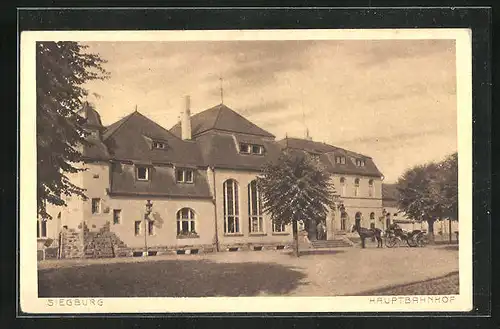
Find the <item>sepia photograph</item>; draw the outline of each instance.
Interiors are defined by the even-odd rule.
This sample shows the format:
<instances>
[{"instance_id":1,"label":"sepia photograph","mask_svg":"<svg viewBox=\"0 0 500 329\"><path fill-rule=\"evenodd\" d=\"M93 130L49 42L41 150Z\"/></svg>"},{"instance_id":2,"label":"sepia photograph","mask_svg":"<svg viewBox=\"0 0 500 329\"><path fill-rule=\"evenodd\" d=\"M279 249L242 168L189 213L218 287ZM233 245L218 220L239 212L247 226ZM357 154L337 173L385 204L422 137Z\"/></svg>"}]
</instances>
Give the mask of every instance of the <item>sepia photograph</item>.
<instances>
[{"instance_id":1,"label":"sepia photograph","mask_svg":"<svg viewBox=\"0 0 500 329\"><path fill-rule=\"evenodd\" d=\"M294 298L319 298L309 310L350 311L466 310L471 308L472 274L471 124L470 87L470 36L466 30L432 30L284 31L217 31L148 33L63 32L23 32L21 91L25 89L23 136L31 128L31 136L22 141L32 177L21 184L33 207L21 214L21 286L35 312L118 312L136 308L144 312L201 311L235 311L241 298L240 311L252 311L252 304L261 311L293 311L286 303Z\"/></svg>"}]
</instances>

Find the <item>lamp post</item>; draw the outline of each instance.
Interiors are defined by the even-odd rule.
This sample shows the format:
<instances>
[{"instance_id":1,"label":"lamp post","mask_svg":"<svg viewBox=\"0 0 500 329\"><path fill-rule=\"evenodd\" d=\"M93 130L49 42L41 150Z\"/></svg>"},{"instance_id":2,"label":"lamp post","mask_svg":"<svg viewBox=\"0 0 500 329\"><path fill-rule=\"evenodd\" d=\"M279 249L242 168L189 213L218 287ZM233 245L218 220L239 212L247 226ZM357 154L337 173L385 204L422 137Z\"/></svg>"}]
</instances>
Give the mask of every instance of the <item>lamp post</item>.
<instances>
[{"instance_id":1,"label":"lamp post","mask_svg":"<svg viewBox=\"0 0 500 329\"><path fill-rule=\"evenodd\" d=\"M153 205L151 202L151 200L147 200L146 207L146 209L144 217L144 239L145 247L144 245L145 251L144 256L148 256L147 236L148 234L148 226L147 224L149 220L149 215L151 214Z\"/></svg>"},{"instance_id":2,"label":"lamp post","mask_svg":"<svg viewBox=\"0 0 500 329\"><path fill-rule=\"evenodd\" d=\"M388 229L386 221L385 222L387 212L385 208L384 208L382 212L382 216L383 228L384 226L386 230Z\"/></svg>"}]
</instances>

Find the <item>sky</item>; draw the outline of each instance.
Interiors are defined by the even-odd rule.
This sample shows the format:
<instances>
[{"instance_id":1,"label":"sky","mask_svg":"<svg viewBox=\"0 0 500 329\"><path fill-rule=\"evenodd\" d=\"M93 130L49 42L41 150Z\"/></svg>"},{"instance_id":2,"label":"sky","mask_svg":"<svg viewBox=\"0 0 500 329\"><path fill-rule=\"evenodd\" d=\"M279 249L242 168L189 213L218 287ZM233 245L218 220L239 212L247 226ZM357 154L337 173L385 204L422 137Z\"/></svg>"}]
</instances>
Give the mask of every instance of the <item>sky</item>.
<instances>
[{"instance_id":1,"label":"sky","mask_svg":"<svg viewBox=\"0 0 500 329\"><path fill-rule=\"evenodd\" d=\"M303 138L307 127L313 140L330 144L372 157L387 183L395 182L405 170L415 165L440 160L457 150L455 40L301 40L297 41L248 41L86 42L88 52L97 53L108 62L103 66L111 75L106 81L92 81L85 86L89 91L88 101L93 102L101 116L104 125L108 125L133 112L137 106L138 111L168 129L175 124L184 108L184 96L191 96L191 112L194 114L221 103L220 80L222 76L223 103L259 126L275 135L278 141L286 136Z\"/></svg>"}]
</instances>

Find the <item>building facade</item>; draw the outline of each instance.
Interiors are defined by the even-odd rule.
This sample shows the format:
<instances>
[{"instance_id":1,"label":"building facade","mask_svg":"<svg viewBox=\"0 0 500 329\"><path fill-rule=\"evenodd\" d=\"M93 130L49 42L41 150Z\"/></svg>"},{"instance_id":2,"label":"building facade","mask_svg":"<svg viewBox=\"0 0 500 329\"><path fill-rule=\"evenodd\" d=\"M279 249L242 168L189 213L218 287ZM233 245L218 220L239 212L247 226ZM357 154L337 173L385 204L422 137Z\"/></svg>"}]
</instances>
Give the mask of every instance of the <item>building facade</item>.
<instances>
[{"instance_id":1,"label":"building facade","mask_svg":"<svg viewBox=\"0 0 500 329\"><path fill-rule=\"evenodd\" d=\"M332 209L328 218L323 219L327 227L327 239L333 239L336 235L348 232L357 220L363 226L383 227L382 216L382 175L371 158L330 145L306 139L290 138L276 141L275 136L254 124L222 103L191 117L189 98L186 98L186 107L181 116L181 121L169 130L165 129L136 111L107 127L103 127L98 111L87 105L80 113L86 120L91 145L82 147L86 170L70 177L75 184L86 189L87 200L73 198L67 199L67 207L48 207L53 219L47 222L38 221L38 236L42 242L47 237L59 242L61 232L99 231L106 226L130 250L176 250L190 248L206 250L225 250L283 248L291 244L293 239L290 225L275 225L263 211L256 180L264 164L277 158L283 149L306 152L318 160L330 173L339 196L336 209Z\"/></svg>"}]
</instances>

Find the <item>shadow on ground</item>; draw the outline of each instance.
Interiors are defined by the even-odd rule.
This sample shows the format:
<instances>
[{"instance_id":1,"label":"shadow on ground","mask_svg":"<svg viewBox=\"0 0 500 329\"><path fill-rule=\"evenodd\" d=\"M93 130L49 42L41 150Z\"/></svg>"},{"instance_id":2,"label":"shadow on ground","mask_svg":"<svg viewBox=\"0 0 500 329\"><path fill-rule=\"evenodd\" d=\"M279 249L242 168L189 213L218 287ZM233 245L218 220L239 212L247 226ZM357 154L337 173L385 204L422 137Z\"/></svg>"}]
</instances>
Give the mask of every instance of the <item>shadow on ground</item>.
<instances>
[{"instance_id":1,"label":"shadow on ground","mask_svg":"<svg viewBox=\"0 0 500 329\"><path fill-rule=\"evenodd\" d=\"M272 295L283 295L293 290L302 284L301 280L305 278L304 274L292 268L276 264L260 263L219 263L203 260L167 260L151 262L98 264L72 268L38 270L39 297L196 297L219 296L256 296L261 294Z\"/></svg>"},{"instance_id":2,"label":"shadow on ground","mask_svg":"<svg viewBox=\"0 0 500 329\"><path fill-rule=\"evenodd\" d=\"M363 292L354 295L356 296L369 296L392 295L440 295L459 294L459 272L452 272L448 274L440 277L406 284L396 285Z\"/></svg>"}]
</instances>

